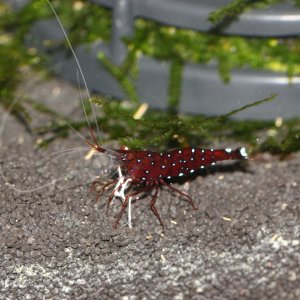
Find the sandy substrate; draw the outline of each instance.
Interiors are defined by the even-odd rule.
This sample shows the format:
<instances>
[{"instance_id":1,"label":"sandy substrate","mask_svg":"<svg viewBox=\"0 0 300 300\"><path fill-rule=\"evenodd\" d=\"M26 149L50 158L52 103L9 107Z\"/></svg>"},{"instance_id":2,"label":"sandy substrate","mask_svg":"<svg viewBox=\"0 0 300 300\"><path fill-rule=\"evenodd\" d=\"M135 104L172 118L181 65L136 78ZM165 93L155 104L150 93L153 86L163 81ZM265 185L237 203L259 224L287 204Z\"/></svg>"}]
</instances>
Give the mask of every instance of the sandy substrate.
<instances>
[{"instance_id":1,"label":"sandy substrate","mask_svg":"<svg viewBox=\"0 0 300 300\"><path fill-rule=\"evenodd\" d=\"M0 299L194 299L300 299L300 153L282 161L267 155L263 159L249 160L246 164L217 167L185 184L175 186L191 195L199 209L195 212L186 201L164 189L160 192L157 207L166 226L164 233L149 207L149 196L132 203L133 230L127 227L127 215L124 215L117 230L111 229L121 205L120 201L113 201L108 217L105 212L106 195L96 204L94 195L90 193L86 183L90 178L88 161L83 158L86 152L64 156L52 161L40 159L56 151L70 148L87 146L73 133L68 139L56 141L43 151L34 146L35 138L27 132L21 124L12 117L7 118L3 132L0 161L3 173L16 188L24 190L36 189L44 185L49 186L27 193L21 193L12 189L1 178L0 195ZM77 112L78 92L65 83L54 79L42 82L37 80L21 87L33 96L68 114ZM45 124L46 118L37 116L33 121L37 124ZM5 120L5 114L1 111L1 121Z\"/></svg>"}]
</instances>

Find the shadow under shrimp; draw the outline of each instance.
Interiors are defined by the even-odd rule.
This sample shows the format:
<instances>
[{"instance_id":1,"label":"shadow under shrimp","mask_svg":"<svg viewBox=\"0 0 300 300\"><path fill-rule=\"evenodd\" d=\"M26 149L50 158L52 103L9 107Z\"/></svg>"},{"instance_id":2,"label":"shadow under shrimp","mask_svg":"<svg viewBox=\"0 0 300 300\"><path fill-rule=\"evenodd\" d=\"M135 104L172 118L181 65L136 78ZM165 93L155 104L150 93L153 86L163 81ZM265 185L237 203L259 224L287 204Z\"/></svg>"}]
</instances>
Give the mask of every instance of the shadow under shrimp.
<instances>
[{"instance_id":1,"label":"shadow under shrimp","mask_svg":"<svg viewBox=\"0 0 300 300\"><path fill-rule=\"evenodd\" d=\"M198 176L199 175L200 175L204 177L211 174L222 173L231 173L239 171L243 173L254 173L246 166L248 166L247 161L236 161L228 164L219 164L214 166L210 166L204 170L199 172Z\"/></svg>"}]
</instances>

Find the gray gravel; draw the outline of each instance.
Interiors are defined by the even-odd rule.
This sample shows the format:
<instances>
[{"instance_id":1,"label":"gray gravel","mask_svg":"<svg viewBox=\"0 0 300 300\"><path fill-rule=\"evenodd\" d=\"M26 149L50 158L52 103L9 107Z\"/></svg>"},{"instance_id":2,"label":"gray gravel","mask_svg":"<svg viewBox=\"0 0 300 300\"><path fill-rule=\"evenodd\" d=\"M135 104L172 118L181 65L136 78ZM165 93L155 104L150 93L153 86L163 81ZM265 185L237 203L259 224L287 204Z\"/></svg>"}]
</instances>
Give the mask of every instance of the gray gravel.
<instances>
[{"instance_id":1,"label":"gray gravel","mask_svg":"<svg viewBox=\"0 0 300 300\"><path fill-rule=\"evenodd\" d=\"M149 207L150 196L132 203L133 229L129 230L125 214L117 230L113 230L112 226L121 203L115 200L107 217L105 206L106 194L97 204L87 185L89 163L83 158L86 152L67 155L50 162L39 159L62 149L86 146L74 132L68 139L56 141L43 151L34 145L35 139L12 116L5 122L0 160L3 173L16 188L29 190L51 183L45 188L28 193L21 193L12 189L1 178L0 195L0 275L0 299L7 299L300 299L300 293L300 167L300 152L282 161L268 155L249 160L246 166L240 164L215 168L189 182L176 187L189 192L200 210L194 211L187 202L166 190L160 192L157 207L166 226L164 233ZM77 115L78 92L62 81L36 79L22 86L21 91L53 105L56 109ZM42 124L47 121L45 117L36 116L33 123ZM1 111L1 121L5 114Z\"/></svg>"}]
</instances>

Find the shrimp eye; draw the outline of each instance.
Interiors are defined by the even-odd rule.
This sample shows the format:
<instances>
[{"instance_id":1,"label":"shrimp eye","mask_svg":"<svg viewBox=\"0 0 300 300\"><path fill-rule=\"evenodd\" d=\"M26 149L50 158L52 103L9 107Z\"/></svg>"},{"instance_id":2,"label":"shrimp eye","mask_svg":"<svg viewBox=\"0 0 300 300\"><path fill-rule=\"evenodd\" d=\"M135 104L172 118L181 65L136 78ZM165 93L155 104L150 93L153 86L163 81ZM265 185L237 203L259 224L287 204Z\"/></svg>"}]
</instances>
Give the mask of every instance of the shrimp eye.
<instances>
[{"instance_id":1,"label":"shrimp eye","mask_svg":"<svg viewBox=\"0 0 300 300\"><path fill-rule=\"evenodd\" d=\"M133 160L134 158L134 154L131 152L129 152L125 154L127 159L129 160Z\"/></svg>"}]
</instances>

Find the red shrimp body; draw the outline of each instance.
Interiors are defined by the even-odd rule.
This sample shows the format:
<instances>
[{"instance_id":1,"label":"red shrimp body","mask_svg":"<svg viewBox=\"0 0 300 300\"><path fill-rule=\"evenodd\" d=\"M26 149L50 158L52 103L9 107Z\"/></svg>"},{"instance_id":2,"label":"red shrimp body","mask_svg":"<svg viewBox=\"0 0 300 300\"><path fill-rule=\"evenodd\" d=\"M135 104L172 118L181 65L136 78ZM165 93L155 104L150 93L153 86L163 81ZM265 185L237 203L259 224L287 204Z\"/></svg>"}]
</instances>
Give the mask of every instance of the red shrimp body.
<instances>
[{"instance_id":1,"label":"red shrimp body","mask_svg":"<svg viewBox=\"0 0 300 300\"><path fill-rule=\"evenodd\" d=\"M239 148L235 150L227 149L205 149L188 147L181 149L176 149L163 153L147 151L141 151L119 150L118 151L121 155L121 160L123 163L126 174L136 182L157 182L161 179L172 179L176 177L180 177L192 175L196 171L209 165L213 165L218 161L236 159L243 159L248 158L244 148Z\"/></svg>"},{"instance_id":2,"label":"red shrimp body","mask_svg":"<svg viewBox=\"0 0 300 300\"><path fill-rule=\"evenodd\" d=\"M111 194L108 201L107 208L119 189L126 186L130 179L130 183L127 189L131 190L126 196L116 220L114 227L116 228L125 210L129 200L142 192L154 190L150 204L151 209L159 221L162 227L165 227L155 206L158 194L159 187L163 185L185 197L194 209L197 209L192 200L188 195L172 186L168 181L174 178L186 177L191 175L198 170L210 165L214 165L217 161L236 159L247 159L247 154L245 148L239 148L235 150L229 149L205 149L188 147L181 149L176 149L162 153L149 151L127 150L123 149L117 150L107 150L98 146L93 146L97 151L105 153L114 157L118 164L122 169L122 175L128 180L122 182ZM116 180L104 187L109 186L118 180Z\"/></svg>"}]
</instances>

